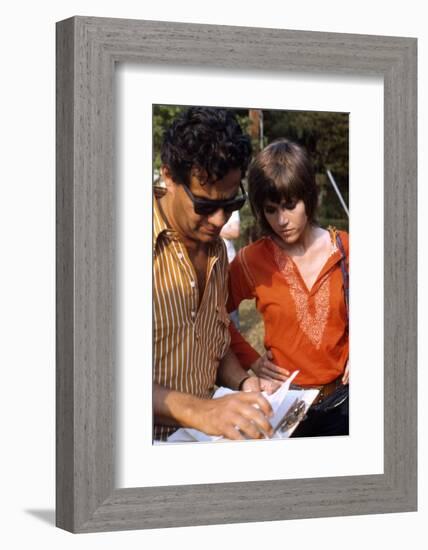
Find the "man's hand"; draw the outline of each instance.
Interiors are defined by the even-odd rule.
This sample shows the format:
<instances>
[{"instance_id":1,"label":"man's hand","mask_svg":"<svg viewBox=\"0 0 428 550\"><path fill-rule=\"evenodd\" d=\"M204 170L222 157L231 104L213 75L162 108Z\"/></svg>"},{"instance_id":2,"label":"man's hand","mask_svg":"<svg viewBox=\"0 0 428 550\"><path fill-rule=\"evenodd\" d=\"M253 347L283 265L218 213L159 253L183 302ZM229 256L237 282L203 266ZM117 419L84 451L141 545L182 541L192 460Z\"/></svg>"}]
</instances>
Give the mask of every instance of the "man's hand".
<instances>
[{"instance_id":1,"label":"man's hand","mask_svg":"<svg viewBox=\"0 0 428 550\"><path fill-rule=\"evenodd\" d=\"M268 419L273 414L270 404L260 393L247 391L224 396L220 398L208 400L199 400L192 415L194 420L193 427L210 435L221 436L234 440L241 440L246 438L255 439L263 438L264 434L270 437L272 433L272 427Z\"/></svg>"},{"instance_id":2,"label":"man's hand","mask_svg":"<svg viewBox=\"0 0 428 550\"><path fill-rule=\"evenodd\" d=\"M267 350L265 354L263 355L251 365L251 368L255 374L259 377L264 379L283 382L287 380L290 375L289 371L272 363L273 356L271 351Z\"/></svg>"}]
</instances>

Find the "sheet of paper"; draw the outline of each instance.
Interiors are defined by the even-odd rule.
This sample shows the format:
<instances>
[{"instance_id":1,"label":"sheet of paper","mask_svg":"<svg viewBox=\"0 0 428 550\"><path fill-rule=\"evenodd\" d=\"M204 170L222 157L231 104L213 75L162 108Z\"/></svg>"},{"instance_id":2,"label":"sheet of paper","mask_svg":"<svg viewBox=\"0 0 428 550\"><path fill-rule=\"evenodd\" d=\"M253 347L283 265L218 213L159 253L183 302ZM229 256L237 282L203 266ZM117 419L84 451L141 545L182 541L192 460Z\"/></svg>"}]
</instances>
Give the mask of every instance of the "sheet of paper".
<instances>
[{"instance_id":1,"label":"sheet of paper","mask_svg":"<svg viewBox=\"0 0 428 550\"><path fill-rule=\"evenodd\" d=\"M289 390L290 386L299 371L294 371L290 376L275 393L269 395L265 392L262 392L264 396L269 402L274 412L273 417L269 420L272 426L275 430L286 413L296 400L302 400L306 403L305 412L308 410L318 393L318 390ZM200 442L229 441L221 436L212 436L191 428L180 428L168 438L167 443L176 442ZM272 439L285 439L290 437L296 428L298 423L285 432L276 432ZM219 387L213 396L214 399L237 392L228 388Z\"/></svg>"}]
</instances>

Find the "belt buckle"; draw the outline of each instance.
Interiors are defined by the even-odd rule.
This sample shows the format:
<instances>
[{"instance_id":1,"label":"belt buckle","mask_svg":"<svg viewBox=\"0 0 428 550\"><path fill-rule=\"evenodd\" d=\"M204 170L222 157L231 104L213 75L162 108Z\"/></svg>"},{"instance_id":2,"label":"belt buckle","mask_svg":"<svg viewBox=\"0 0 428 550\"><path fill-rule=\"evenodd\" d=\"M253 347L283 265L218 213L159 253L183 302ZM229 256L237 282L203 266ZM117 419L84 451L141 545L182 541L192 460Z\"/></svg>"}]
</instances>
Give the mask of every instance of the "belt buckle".
<instances>
[{"instance_id":1,"label":"belt buckle","mask_svg":"<svg viewBox=\"0 0 428 550\"><path fill-rule=\"evenodd\" d=\"M335 392L339 385L340 378L338 378L328 383L321 386L319 390L319 393L317 397L314 402L314 404L316 404L320 403L325 400L328 396ZM325 392L325 388L326 388L330 386L332 391L328 392L326 396Z\"/></svg>"}]
</instances>

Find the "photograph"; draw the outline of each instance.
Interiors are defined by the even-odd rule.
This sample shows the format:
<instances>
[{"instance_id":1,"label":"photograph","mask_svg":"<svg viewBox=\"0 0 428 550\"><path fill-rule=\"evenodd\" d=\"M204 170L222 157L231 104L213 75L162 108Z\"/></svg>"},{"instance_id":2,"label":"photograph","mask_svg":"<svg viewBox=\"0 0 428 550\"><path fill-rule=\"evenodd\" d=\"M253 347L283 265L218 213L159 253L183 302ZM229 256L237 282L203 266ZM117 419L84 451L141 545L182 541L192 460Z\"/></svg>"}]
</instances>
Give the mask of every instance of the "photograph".
<instances>
[{"instance_id":1,"label":"photograph","mask_svg":"<svg viewBox=\"0 0 428 550\"><path fill-rule=\"evenodd\" d=\"M349 112L335 112L154 104L152 121L153 135L153 443L165 443L332 436L349 436Z\"/></svg>"}]
</instances>

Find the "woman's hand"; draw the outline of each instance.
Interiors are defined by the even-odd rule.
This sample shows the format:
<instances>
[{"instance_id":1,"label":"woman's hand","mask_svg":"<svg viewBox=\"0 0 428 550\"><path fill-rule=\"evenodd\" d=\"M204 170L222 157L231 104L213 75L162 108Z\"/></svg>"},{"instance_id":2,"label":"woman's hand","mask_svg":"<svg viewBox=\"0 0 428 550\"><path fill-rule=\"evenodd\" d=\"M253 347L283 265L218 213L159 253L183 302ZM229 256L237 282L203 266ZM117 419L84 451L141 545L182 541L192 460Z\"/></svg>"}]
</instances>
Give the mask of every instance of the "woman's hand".
<instances>
[{"instance_id":1,"label":"woman's hand","mask_svg":"<svg viewBox=\"0 0 428 550\"><path fill-rule=\"evenodd\" d=\"M255 376L251 376L243 382L241 389L242 391L249 392L249 391L258 392L265 391L269 395L275 392L281 386L281 382L270 379L266 379Z\"/></svg>"},{"instance_id":2,"label":"woman's hand","mask_svg":"<svg viewBox=\"0 0 428 550\"><path fill-rule=\"evenodd\" d=\"M270 380L282 382L286 381L290 375L289 371L272 363L273 356L271 351L267 350L265 354L255 361L251 366L251 368L256 375L260 378Z\"/></svg>"},{"instance_id":3,"label":"woman's hand","mask_svg":"<svg viewBox=\"0 0 428 550\"><path fill-rule=\"evenodd\" d=\"M345 367L344 373L342 379L342 383L343 385L347 385L349 382L349 359Z\"/></svg>"},{"instance_id":4,"label":"woman's hand","mask_svg":"<svg viewBox=\"0 0 428 550\"><path fill-rule=\"evenodd\" d=\"M252 376L250 375L242 384L240 390L246 392L251 392L249 391L258 392L262 392L261 388L260 379L256 376Z\"/></svg>"},{"instance_id":5,"label":"woman's hand","mask_svg":"<svg viewBox=\"0 0 428 550\"><path fill-rule=\"evenodd\" d=\"M277 391L281 386L283 382L276 381L276 380L259 378L260 383L261 391L265 391L268 395L270 395Z\"/></svg>"}]
</instances>

